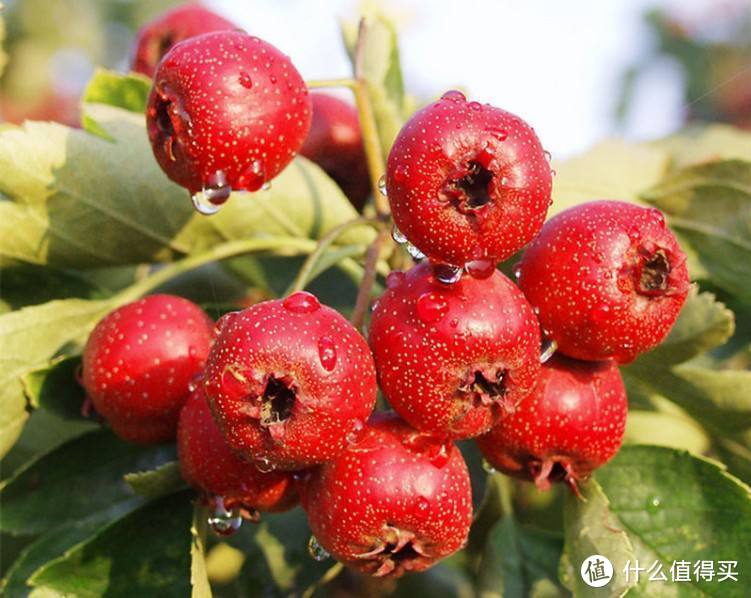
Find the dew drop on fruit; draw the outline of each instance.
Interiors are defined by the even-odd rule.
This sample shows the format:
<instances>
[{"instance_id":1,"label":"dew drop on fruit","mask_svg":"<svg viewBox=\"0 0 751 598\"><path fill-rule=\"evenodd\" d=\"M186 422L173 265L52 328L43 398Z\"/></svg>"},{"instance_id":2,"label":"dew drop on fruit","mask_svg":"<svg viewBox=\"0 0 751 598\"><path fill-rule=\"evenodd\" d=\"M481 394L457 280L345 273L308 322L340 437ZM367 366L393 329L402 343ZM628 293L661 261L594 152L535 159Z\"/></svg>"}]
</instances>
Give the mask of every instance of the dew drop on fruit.
<instances>
[{"instance_id":1,"label":"dew drop on fruit","mask_svg":"<svg viewBox=\"0 0 751 598\"><path fill-rule=\"evenodd\" d=\"M434 279L443 284L450 285L460 281L462 274L462 268L445 264L434 264L432 267Z\"/></svg>"},{"instance_id":2,"label":"dew drop on fruit","mask_svg":"<svg viewBox=\"0 0 751 598\"><path fill-rule=\"evenodd\" d=\"M245 70L241 70L238 78L240 85L247 89L251 89L253 85L252 79L249 74Z\"/></svg>"},{"instance_id":3,"label":"dew drop on fruit","mask_svg":"<svg viewBox=\"0 0 751 598\"><path fill-rule=\"evenodd\" d=\"M361 433L364 428L364 424L360 419L356 419L353 424L352 428L348 433L345 438L348 444L356 444L360 439Z\"/></svg>"},{"instance_id":4,"label":"dew drop on fruit","mask_svg":"<svg viewBox=\"0 0 751 598\"><path fill-rule=\"evenodd\" d=\"M294 293L285 299L282 304L285 309L297 313L312 313L320 308L320 303L316 297L310 293L303 291L299 291Z\"/></svg>"},{"instance_id":5,"label":"dew drop on fruit","mask_svg":"<svg viewBox=\"0 0 751 598\"><path fill-rule=\"evenodd\" d=\"M384 174L379 178L378 183L378 187L379 191L383 196L387 196L386 178Z\"/></svg>"},{"instance_id":6,"label":"dew drop on fruit","mask_svg":"<svg viewBox=\"0 0 751 598\"><path fill-rule=\"evenodd\" d=\"M190 380L188 384L188 389L190 393L195 392L199 388L201 383L203 379L203 373L199 372Z\"/></svg>"},{"instance_id":7,"label":"dew drop on fruit","mask_svg":"<svg viewBox=\"0 0 751 598\"><path fill-rule=\"evenodd\" d=\"M263 456L257 456L254 460L254 464L259 472L264 473L268 473L272 472L275 468L273 464L267 457Z\"/></svg>"},{"instance_id":8,"label":"dew drop on fruit","mask_svg":"<svg viewBox=\"0 0 751 598\"><path fill-rule=\"evenodd\" d=\"M252 192L261 189L265 181L265 168L262 160L256 159L249 165L245 169L239 176L237 179L237 185L238 187Z\"/></svg>"},{"instance_id":9,"label":"dew drop on fruit","mask_svg":"<svg viewBox=\"0 0 751 598\"><path fill-rule=\"evenodd\" d=\"M497 473L494 467L485 459L483 459L482 462L482 467L485 472L489 474Z\"/></svg>"},{"instance_id":10,"label":"dew drop on fruit","mask_svg":"<svg viewBox=\"0 0 751 598\"><path fill-rule=\"evenodd\" d=\"M428 510L430 506L430 502L427 498L420 496L417 500L417 506L419 511L426 511Z\"/></svg>"},{"instance_id":11,"label":"dew drop on fruit","mask_svg":"<svg viewBox=\"0 0 751 598\"><path fill-rule=\"evenodd\" d=\"M479 279L487 279L493 274L496 268L494 261L489 259L479 259L477 260L473 260L465 264L465 271L474 278Z\"/></svg>"},{"instance_id":12,"label":"dew drop on fruit","mask_svg":"<svg viewBox=\"0 0 751 598\"><path fill-rule=\"evenodd\" d=\"M407 243L407 239L405 235L395 226L392 229L391 234L392 238L396 243L401 245Z\"/></svg>"},{"instance_id":13,"label":"dew drop on fruit","mask_svg":"<svg viewBox=\"0 0 751 598\"><path fill-rule=\"evenodd\" d=\"M328 336L322 336L318 341L318 346L319 358L322 366L326 371L331 372L336 368L337 358L336 346L332 338Z\"/></svg>"},{"instance_id":14,"label":"dew drop on fruit","mask_svg":"<svg viewBox=\"0 0 751 598\"><path fill-rule=\"evenodd\" d=\"M214 326L214 334L217 335L221 334L223 330L224 330L236 319L239 312L237 311L233 311L225 314L217 320Z\"/></svg>"},{"instance_id":15,"label":"dew drop on fruit","mask_svg":"<svg viewBox=\"0 0 751 598\"><path fill-rule=\"evenodd\" d=\"M512 269L513 274L515 279L518 280L520 279L522 270L521 263L519 262L514 265Z\"/></svg>"},{"instance_id":16,"label":"dew drop on fruit","mask_svg":"<svg viewBox=\"0 0 751 598\"><path fill-rule=\"evenodd\" d=\"M316 536L311 536L308 542L308 551L311 557L316 561L320 562L330 558L330 554L323 548L315 537Z\"/></svg>"},{"instance_id":17,"label":"dew drop on fruit","mask_svg":"<svg viewBox=\"0 0 751 598\"><path fill-rule=\"evenodd\" d=\"M469 108L474 111L479 111L482 109L482 105L475 101L471 101L468 105Z\"/></svg>"},{"instance_id":18,"label":"dew drop on fruit","mask_svg":"<svg viewBox=\"0 0 751 598\"><path fill-rule=\"evenodd\" d=\"M461 91L455 90L450 90L446 92L441 96L441 100L448 100L457 103L466 101L466 97Z\"/></svg>"},{"instance_id":19,"label":"dew drop on fruit","mask_svg":"<svg viewBox=\"0 0 751 598\"><path fill-rule=\"evenodd\" d=\"M423 294L417 299L416 306L417 316L425 323L435 323L444 317L448 310L448 303L444 297L435 293L429 292Z\"/></svg>"},{"instance_id":20,"label":"dew drop on fruit","mask_svg":"<svg viewBox=\"0 0 751 598\"><path fill-rule=\"evenodd\" d=\"M419 261L425 258L425 254L416 247L410 243L406 243L405 247L410 256L415 260Z\"/></svg>"},{"instance_id":21,"label":"dew drop on fruit","mask_svg":"<svg viewBox=\"0 0 751 598\"><path fill-rule=\"evenodd\" d=\"M545 363L553 356L557 349L557 342L553 340L544 339L541 346L540 363Z\"/></svg>"},{"instance_id":22,"label":"dew drop on fruit","mask_svg":"<svg viewBox=\"0 0 751 598\"><path fill-rule=\"evenodd\" d=\"M544 156L547 161L550 162L552 158L550 151L544 150L543 153Z\"/></svg>"},{"instance_id":23,"label":"dew drop on fruit","mask_svg":"<svg viewBox=\"0 0 751 598\"><path fill-rule=\"evenodd\" d=\"M387 288L391 289L395 288L401 284L405 277L404 272L400 271L392 271L387 275L386 280L386 284Z\"/></svg>"},{"instance_id":24,"label":"dew drop on fruit","mask_svg":"<svg viewBox=\"0 0 751 598\"><path fill-rule=\"evenodd\" d=\"M215 505L214 509L207 522L209 526L216 535L221 536L228 536L233 534L242 526L242 517L237 509L227 510L222 497L216 497L214 501Z\"/></svg>"}]
</instances>

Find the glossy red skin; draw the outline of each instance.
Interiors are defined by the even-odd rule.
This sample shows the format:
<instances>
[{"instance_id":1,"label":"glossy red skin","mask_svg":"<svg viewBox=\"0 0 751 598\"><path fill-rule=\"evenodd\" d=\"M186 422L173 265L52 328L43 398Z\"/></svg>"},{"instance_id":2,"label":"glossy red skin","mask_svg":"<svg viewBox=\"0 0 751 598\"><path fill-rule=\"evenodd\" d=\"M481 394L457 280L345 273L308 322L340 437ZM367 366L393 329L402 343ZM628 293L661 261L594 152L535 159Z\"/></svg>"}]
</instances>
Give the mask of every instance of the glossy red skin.
<instances>
[{"instance_id":1,"label":"glossy red skin","mask_svg":"<svg viewBox=\"0 0 751 598\"><path fill-rule=\"evenodd\" d=\"M557 342L559 352L574 358L596 361L610 359L626 363L659 344L669 333L686 298L689 288L689 278L685 256L659 210L619 201L595 201L572 207L552 218L526 250L519 265L519 285L537 311L541 326L549 338ZM664 289L658 292L646 292L640 288L640 272L646 256L663 251L671 269Z\"/></svg>"},{"instance_id":2,"label":"glossy red skin","mask_svg":"<svg viewBox=\"0 0 751 598\"><path fill-rule=\"evenodd\" d=\"M548 489L553 481L566 481L576 489L576 481L587 479L593 470L608 462L620 448L625 428L628 407L625 387L615 362L583 362L556 355L545 363L534 391L525 400L517 411L504 418L488 433L477 439L478 446L489 463L500 471L523 479L534 480L541 489Z\"/></svg>"},{"instance_id":3,"label":"glossy red skin","mask_svg":"<svg viewBox=\"0 0 751 598\"><path fill-rule=\"evenodd\" d=\"M336 559L367 574L383 577L397 577L408 571L422 571L460 549L466 541L472 519L472 500L469 474L461 453L452 443L442 444L427 440L393 413L378 413L338 457L315 470L300 485L301 503L306 511L311 529L319 544ZM413 550L410 557L394 560L382 550L385 544L397 545L410 542Z\"/></svg>"},{"instance_id":4,"label":"glossy red skin","mask_svg":"<svg viewBox=\"0 0 751 598\"><path fill-rule=\"evenodd\" d=\"M311 121L311 102L305 82L289 59L269 43L240 31L220 31L194 37L175 45L165 56L157 68L146 111L148 134L156 159L169 178L194 193L206 186L216 186L219 179L234 190L254 191L273 178L291 161L306 137Z\"/></svg>"},{"instance_id":5,"label":"glossy red skin","mask_svg":"<svg viewBox=\"0 0 751 598\"><path fill-rule=\"evenodd\" d=\"M380 299L372 315L369 337L375 360L381 389L392 407L413 426L422 431L455 439L476 436L487 431L505 411L513 409L533 387L540 368L540 331L532 309L516 286L497 270L487 280L465 276L452 285L441 284L434 279L429 265L423 262L402 275L391 275L389 288ZM483 372L486 379L493 380L497 371L504 371L506 394L496 398L459 396L458 389L475 371ZM425 296L436 298L445 311L441 318L426 322L421 318L418 303Z\"/></svg>"},{"instance_id":6,"label":"glossy red skin","mask_svg":"<svg viewBox=\"0 0 751 598\"><path fill-rule=\"evenodd\" d=\"M235 314L224 322L207 363L204 385L213 412L229 444L249 460L254 460L266 469L297 470L321 463L335 456L344 447L347 434L367 420L375 405L377 388L374 363L366 342L344 317L331 308L321 305L310 293L296 293L286 299L262 302ZM270 377L284 381L296 391L291 415L282 421L264 425L263 398ZM335 348L336 360L325 368L319 344ZM301 299L310 303L314 309L304 312L294 311L284 306Z\"/></svg>"},{"instance_id":7,"label":"glossy red skin","mask_svg":"<svg viewBox=\"0 0 751 598\"><path fill-rule=\"evenodd\" d=\"M126 440L138 443L157 443L174 439L180 410L188 397L190 381L202 370L208 355L213 336L213 322L196 304L180 297L162 294L149 296L116 309L100 321L91 333L83 353L82 370L83 385L97 412L106 419L115 433Z\"/></svg>"},{"instance_id":8,"label":"glossy red skin","mask_svg":"<svg viewBox=\"0 0 751 598\"><path fill-rule=\"evenodd\" d=\"M460 92L453 91L413 115L397 136L388 157L386 184L394 222L407 239L433 261L462 266L471 260L488 259L498 262L512 255L521 248L538 232L544 221L550 201L552 183L550 168L543 149L532 128L515 115L490 105L467 101ZM464 175L469 161L476 161L493 174L486 188L492 201L466 215L445 198L444 189L448 182Z\"/></svg>"},{"instance_id":9,"label":"glossy red skin","mask_svg":"<svg viewBox=\"0 0 751 598\"><path fill-rule=\"evenodd\" d=\"M131 70L152 77L158 64L162 58L172 46L186 39L202 34L215 31L236 29L236 25L200 4L189 2L171 9L142 27L137 34L131 64Z\"/></svg>"},{"instance_id":10,"label":"glossy red skin","mask_svg":"<svg viewBox=\"0 0 751 598\"><path fill-rule=\"evenodd\" d=\"M369 196L371 187L368 168L357 111L353 105L334 96L314 91L311 95L313 110L312 124L307 137L300 151L301 155L315 162L337 183L356 209L361 210Z\"/></svg>"},{"instance_id":11,"label":"glossy red skin","mask_svg":"<svg viewBox=\"0 0 751 598\"><path fill-rule=\"evenodd\" d=\"M232 451L214 420L204 393L200 388L192 393L181 412L177 435L177 449L182 475L189 484L210 497L222 497L224 507L229 510L237 507L252 511L264 511L281 512L291 508L297 503L297 495L291 473L274 471L264 474L252 463L241 458Z\"/></svg>"}]
</instances>

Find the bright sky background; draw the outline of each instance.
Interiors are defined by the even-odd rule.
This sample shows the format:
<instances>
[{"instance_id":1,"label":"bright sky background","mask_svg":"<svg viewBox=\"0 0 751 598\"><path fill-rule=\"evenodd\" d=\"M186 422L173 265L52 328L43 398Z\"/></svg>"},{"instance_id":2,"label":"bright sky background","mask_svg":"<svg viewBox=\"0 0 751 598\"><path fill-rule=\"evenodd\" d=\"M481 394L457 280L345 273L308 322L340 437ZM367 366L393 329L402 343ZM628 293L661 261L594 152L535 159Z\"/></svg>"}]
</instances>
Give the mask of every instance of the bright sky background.
<instances>
[{"instance_id":1,"label":"bright sky background","mask_svg":"<svg viewBox=\"0 0 751 598\"><path fill-rule=\"evenodd\" d=\"M618 134L613 119L621 73L655 43L643 23L642 15L650 6L672 7L695 19L721 4L723 0L525 0L480 0L459 2L444 0L392 0L384 4L402 20L401 53L407 88L417 95L429 98L455 86L463 86L472 98L515 112L534 126L547 149L558 159L582 151L603 137ZM307 79L347 76L350 69L339 38L338 19L353 17L358 3L354 0L254 0L250 1L206 0L209 4L251 32L270 41L288 54ZM634 140L666 135L681 125L683 109L679 86L681 74L671 62L656 63L638 89L636 105L624 131L619 132Z\"/></svg>"}]
</instances>

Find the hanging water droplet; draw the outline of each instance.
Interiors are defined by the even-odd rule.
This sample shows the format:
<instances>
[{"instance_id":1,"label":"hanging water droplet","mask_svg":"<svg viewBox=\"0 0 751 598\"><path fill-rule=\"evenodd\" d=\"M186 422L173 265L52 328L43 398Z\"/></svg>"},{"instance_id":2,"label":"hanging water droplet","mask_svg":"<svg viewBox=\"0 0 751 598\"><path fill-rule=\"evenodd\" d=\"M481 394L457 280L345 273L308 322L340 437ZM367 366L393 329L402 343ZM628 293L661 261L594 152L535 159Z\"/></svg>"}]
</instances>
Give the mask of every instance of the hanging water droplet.
<instances>
[{"instance_id":1,"label":"hanging water droplet","mask_svg":"<svg viewBox=\"0 0 751 598\"><path fill-rule=\"evenodd\" d=\"M482 462L482 467L485 472L491 474L496 473L496 471L494 467L485 459L483 459Z\"/></svg>"},{"instance_id":2,"label":"hanging water droplet","mask_svg":"<svg viewBox=\"0 0 751 598\"><path fill-rule=\"evenodd\" d=\"M457 103L466 101L466 97L461 91L455 90L449 90L442 95L440 99L451 101Z\"/></svg>"},{"instance_id":3,"label":"hanging water droplet","mask_svg":"<svg viewBox=\"0 0 751 598\"><path fill-rule=\"evenodd\" d=\"M238 509L226 510L223 497L217 497L213 500L215 505L214 510L207 520L209 526L216 535L223 536L228 536L233 534L242 526L242 518Z\"/></svg>"},{"instance_id":4,"label":"hanging water droplet","mask_svg":"<svg viewBox=\"0 0 751 598\"><path fill-rule=\"evenodd\" d=\"M269 473L274 471L275 467L267 457L262 455L258 456L254 459L254 463L258 471L262 473Z\"/></svg>"},{"instance_id":5,"label":"hanging water droplet","mask_svg":"<svg viewBox=\"0 0 751 598\"><path fill-rule=\"evenodd\" d=\"M267 181L263 183L261 187L261 190L265 191L269 191L271 189L272 185L273 184L269 181Z\"/></svg>"},{"instance_id":6,"label":"hanging water droplet","mask_svg":"<svg viewBox=\"0 0 751 598\"><path fill-rule=\"evenodd\" d=\"M330 558L330 554L323 548L315 537L311 535L308 544L308 551L311 557L316 561L320 562Z\"/></svg>"},{"instance_id":7,"label":"hanging water droplet","mask_svg":"<svg viewBox=\"0 0 751 598\"><path fill-rule=\"evenodd\" d=\"M245 189L252 192L260 189L265 182L265 168L262 160L257 159L252 161L238 177L237 180L237 184L238 188Z\"/></svg>"},{"instance_id":8,"label":"hanging water droplet","mask_svg":"<svg viewBox=\"0 0 751 598\"><path fill-rule=\"evenodd\" d=\"M337 358L336 346L332 338L328 336L323 336L318 341L319 358L322 366L325 370L329 372L333 371L336 366Z\"/></svg>"},{"instance_id":9,"label":"hanging water droplet","mask_svg":"<svg viewBox=\"0 0 751 598\"><path fill-rule=\"evenodd\" d=\"M385 197L387 196L386 176L384 175L383 175L379 178L378 183L378 188L380 193Z\"/></svg>"},{"instance_id":10,"label":"hanging water droplet","mask_svg":"<svg viewBox=\"0 0 751 598\"><path fill-rule=\"evenodd\" d=\"M489 259L476 259L478 260L473 260L465 264L465 269L468 274L474 278L479 279L487 279L495 272L496 266L494 261Z\"/></svg>"},{"instance_id":11,"label":"hanging water droplet","mask_svg":"<svg viewBox=\"0 0 751 598\"><path fill-rule=\"evenodd\" d=\"M393 226L391 233L392 238L396 243L401 245L407 243L407 239L405 235L395 226Z\"/></svg>"},{"instance_id":12,"label":"hanging water droplet","mask_svg":"<svg viewBox=\"0 0 751 598\"><path fill-rule=\"evenodd\" d=\"M553 356L557 349L557 344L555 340L544 339L541 348L540 363L545 363Z\"/></svg>"},{"instance_id":13,"label":"hanging water droplet","mask_svg":"<svg viewBox=\"0 0 751 598\"><path fill-rule=\"evenodd\" d=\"M436 293L428 292L423 294L417 299L416 306L417 316L425 323L433 323L438 321L446 315L449 307L448 303L444 297Z\"/></svg>"},{"instance_id":14,"label":"hanging water droplet","mask_svg":"<svg viewBox=\"0 0 751 598\"><path fill-rule=\"evenodd\" d=\"M434 264L432 267L434 279L443 284L450 285L460 281L462 274L462 268L445 264Z\"/></svg>"},{"instance_id":15,"label":"hanging water droplet","mask_svg":"<svg viewBox=\"0 0 751 598\"><path fill-rule=\"evenodd\" d=\"M518 280L520 279L522 271L521 263L519 262L518 262L513 266L512 271L515 279Z\"/></svg>"},{"instance_id":16,"label":"hanging water droplet","mask_svg":"<svg viewBox=\"0 0 751 598\"><path fill-rule=\"evenodd\" d=\"M392 271L387 275L386 280L386 284L387 288L391 289L395 288L401 284L405 277L405 273L401 271Z\"/></svg>"},{"instance_id":17,"label":"hanging water droplet","mask_svg":"<svg viewBox=\"0 0 751 598\"><path fill-rule=\"evenodd\" d=\"M317 298L313 294L303 291L299 291L292 294L284 300L282 304L285 309L297 313L311 313L320 308L320 303Z\"/></svg>"},{"instance_id":18,"label":"hanging water droplet","mask_svg":"<svg viewBox=\"0 0 751 598\"><path fill-rule=\"evenodd\" d=\"M406 243L405 247L410 256L416 261L419 261L425 258L425 254L416 247L410 243Z\"/></svg>"},{"instance_id":19,"label":"hanging water droplet","mask_svg":"<svg viewBox=\"0 0 751 598\"><path fill-rule=\"evenodd\" d=\"M190 195L194 207L200 214L208 216L217 213L221 208L223 204L216 204L212 203L203 190Z\"/></svg>"}]
</instances>

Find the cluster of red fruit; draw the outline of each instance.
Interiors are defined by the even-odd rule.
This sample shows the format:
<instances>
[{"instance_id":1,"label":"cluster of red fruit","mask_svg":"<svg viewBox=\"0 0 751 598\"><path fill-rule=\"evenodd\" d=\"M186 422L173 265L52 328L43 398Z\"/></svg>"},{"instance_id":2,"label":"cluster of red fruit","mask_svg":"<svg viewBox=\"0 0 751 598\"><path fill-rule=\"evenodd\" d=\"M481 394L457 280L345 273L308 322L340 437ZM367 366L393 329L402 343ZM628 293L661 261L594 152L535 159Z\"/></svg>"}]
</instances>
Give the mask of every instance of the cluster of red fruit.
<instances>
[{"instance_id":1,"label":"cluster of red fruit","mask_svg":"<svg viewBox=\"0 0 751 598\"><path fill-rule=\"evenodd\" d=\"M319 545L346 564L378 577L422 570L464 545L472 519L470 477L455 440L474 437L489 462L502 471L546 486L561 479L573 487L615 454L622 440L627 408L625 391L617 366L660 343L671 327L689 290L685 258L659 211L616 201L591 202L563 212L543 226L551 195L551 172L546 154L532 129L518 117L451 91L413 116L398 135L389 155L385 185L396 227L394 236L424 260L406 272L392 272L372 314L368 342L339 314L305 291L227 314L214 325L198 306L178 297L156 294L111 312L93 331L83 355L83 383L96 409L122 438L137 442L176 441L183 475L215 507L214 529L230 532L244 515L288 509L300 499ZM235 30L197 36L174 46L158 64L146 118L156 157L168 175L194 192L211 188L213 201L225 200L230 189L257 189L285 167L303 142L310 119L310 102L305 84L289 61L266 43ZM516 271L518 287L496 267L527 245ZM378 385L394 411L374 413Z\"/></svg>"}]
</instances>

